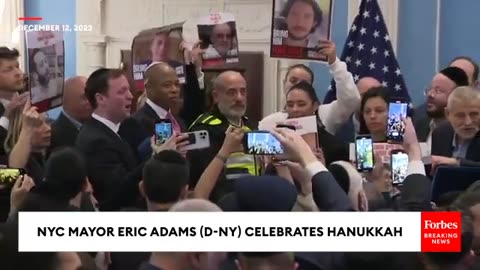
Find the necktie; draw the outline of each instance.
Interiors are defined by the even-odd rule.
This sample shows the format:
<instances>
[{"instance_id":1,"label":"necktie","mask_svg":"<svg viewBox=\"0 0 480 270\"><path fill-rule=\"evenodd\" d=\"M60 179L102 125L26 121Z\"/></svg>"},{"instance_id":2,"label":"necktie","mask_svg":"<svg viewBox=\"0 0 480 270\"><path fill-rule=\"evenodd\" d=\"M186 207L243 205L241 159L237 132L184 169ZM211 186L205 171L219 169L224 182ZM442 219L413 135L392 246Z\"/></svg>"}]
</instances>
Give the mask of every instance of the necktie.
<instances>
[{"instance_id":1,"label":"necktie","mask_svg":"<svg viewBox=\"0 0 480 270\"><path fill-rule=\"evenodd\" d=\"M173 132L178 133L176 134L180 134L181 133L181 129L179 123L178 123L173 115L170 111L168 112L166 117L170 120L172 124L172 128Z\"/></svg>"}]
</instances>

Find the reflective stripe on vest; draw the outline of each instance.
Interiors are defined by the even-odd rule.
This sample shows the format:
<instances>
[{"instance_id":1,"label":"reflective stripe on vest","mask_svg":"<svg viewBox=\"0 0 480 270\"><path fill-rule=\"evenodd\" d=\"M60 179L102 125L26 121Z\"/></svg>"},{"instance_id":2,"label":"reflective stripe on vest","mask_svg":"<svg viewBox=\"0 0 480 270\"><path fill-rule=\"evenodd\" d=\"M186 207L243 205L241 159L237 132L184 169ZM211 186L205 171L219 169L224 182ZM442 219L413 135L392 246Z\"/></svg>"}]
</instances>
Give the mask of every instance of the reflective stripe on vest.
<instances>
[{"instance_id":1,"label":"reflective stripe on vest","mask_svg":"<svg viewBox=\"0 0 480 270\"><path fill-rule=\"evenodd\" d=\"M226 179L235 179L240 177L252 175L254 176L259 175L260 167L255 165L255 159L253 155L247 155L241 152L237 152L231 154L228 158L225 164L226 170Z\"/></svg>"}]
</instances>

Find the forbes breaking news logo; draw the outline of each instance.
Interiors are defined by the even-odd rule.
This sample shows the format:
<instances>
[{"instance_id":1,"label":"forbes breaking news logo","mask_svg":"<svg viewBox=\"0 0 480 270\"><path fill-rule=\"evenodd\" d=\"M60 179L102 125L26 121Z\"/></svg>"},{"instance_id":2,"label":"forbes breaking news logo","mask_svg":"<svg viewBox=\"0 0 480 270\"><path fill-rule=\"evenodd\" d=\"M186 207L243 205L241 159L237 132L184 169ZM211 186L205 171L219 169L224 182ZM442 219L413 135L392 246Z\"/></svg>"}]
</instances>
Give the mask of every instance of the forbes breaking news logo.
<instances>
[{"instance_id":1,"label":"forbes breaking news logo","mask_svg":"<svg viewBox=\"0 0 480 270\"><path fill-rule=\"evenodd\" d=\"M421 215L422 226L421 231L422 235L421 248L421 252L461 252L461 236L462 232L461 225L461 212L422 212Z\"/></svg>"}]
</instances>

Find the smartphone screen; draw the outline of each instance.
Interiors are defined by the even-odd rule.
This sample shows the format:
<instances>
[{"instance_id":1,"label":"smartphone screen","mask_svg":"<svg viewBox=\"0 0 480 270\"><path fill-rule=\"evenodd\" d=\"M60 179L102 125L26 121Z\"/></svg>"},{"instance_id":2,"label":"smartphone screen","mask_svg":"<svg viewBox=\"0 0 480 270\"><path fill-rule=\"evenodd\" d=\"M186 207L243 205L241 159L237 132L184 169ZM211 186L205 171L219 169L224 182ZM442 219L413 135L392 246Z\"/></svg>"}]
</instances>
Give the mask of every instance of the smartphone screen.
<instances>
[{"instance_id":1,"label":"smartphone screen","mask_svg":"<svg viewBox=\"0 0 480 270\"><path fill-rule=\"evenodd\" d=\"M405 127L402 119L407 117L408 103L394 102L389 104L389 110L387 124L387 139L391 141L397 141L399 142L403 141L403 135Z\"/></svg>"},{"instance_id":2,"label":"smartphone screen","mask_svg":"<svg viewBox=\"0 0 480 270\"><path fill-rule=\"evenodd\" d=\"M0 168L0 184L14 184L18 177L25 174L25 170L24 169L10 168Z\"/></svg>"},{"instance_id":3,"label":"smartphone screen","mask_svg":"<svg viewBox=\"0 0 480 270\"><path fill-rule=\"evenodd\" d=\"M373 170L374 164L373 145L373 141L371 137L372 136L357 136L355 143L356 148L356 162L357 170L361 172L365 171L369 171Z\"/></svg>"},{"instance_id":4,"label":"smartphone screen","mask_svg":"<svg viewBox=\"0 0 480 270\"><path fill-rule=\"evenodd\" d=\"M396 151L392 151L391 156L392 181L393 185L401 185L406 177L407 175L408 161L409 163L408 155L404 152L400 150L394 150Z\"/></svg>"},{"instance_id":5,"label":"smartphone screen","mask_svg":"<svg viewBox=\"0 0 480 270\"><path fill-rule=\"evenodd\" d=\"M160 145L161 144L165 143L172 135L172 125L170 121L168 120L163 120L161 121L156 123L155 126L155 134L156 144Z\"/></svg>"},{"instance_id":6,"label":"smartphone screen","mask_svg":"<svg viewBox=\"0 0 480 270\"><path fill-rule=\"evenodd\" d=\"M245 137L246 141L245 145L246 153L254 155L279 155L285 153L281 144L271 133L267 132L248 132Z\"/></svg>"}]
</instances>

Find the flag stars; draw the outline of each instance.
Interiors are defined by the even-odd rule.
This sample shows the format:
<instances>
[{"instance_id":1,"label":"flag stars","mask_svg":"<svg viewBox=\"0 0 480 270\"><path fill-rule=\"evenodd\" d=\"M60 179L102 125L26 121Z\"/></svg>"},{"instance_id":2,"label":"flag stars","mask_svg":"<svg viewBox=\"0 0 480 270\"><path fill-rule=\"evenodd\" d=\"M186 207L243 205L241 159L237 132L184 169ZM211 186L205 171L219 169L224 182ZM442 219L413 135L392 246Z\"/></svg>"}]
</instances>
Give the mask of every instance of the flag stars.
<instances>
[{"instance_id":1,"label":"flag stars","mask_svg":"<svg viewBox=\"0 0 480 270\"><path fill-rule=\"evenodd\" d=\"M372 49L370 50L373 55L377 53L377 48L376 47L372 47Z\"/></svg>"},{"instance_id":2,"label":"flag stars","mask_svg":"<svg viewBox=\"0 0 480 270\"><path fill-rule=\"evenodd\" d=\"M369 65L370 70L376 69L375 68L375 63L371 62Z\"/></svg>"},{"instance_id":3,"label":"flag stars","mask_svg":"<svg viewBox=\"0 0 480 270\"><path fill-rule=\"evenodd\" d=\"M357 27L354 23L351 28L351 31L354 32L357 30Z\"/></svg>"},{"instance_id":4,"label":"flag stars","mask_svg":"<svg viewBox=\"0 0 480 270\"><path fill-rule=\"evenodd\" d=\"M380 16L377 14L374 18L376 22L379 22L380 20Z\"/></svg>"},{"instance_id":5,"label":"flag stars","mask_svg":"<svg viewBox=\"0 0 480 270\"><path fill-rule=\"evenodd\" d=\"M353 48L354 47L354 43L355 42L351 41L348 43L348 47Z\"/></svg>"},{"instance_id":6,"label":"flag stars","mask_svg":"<svg viewBox=\"0 0 480 270\"><path fill-rule=\"evenodd\" d=\"M367 10L363 13L363 17L366 18L370 17L369 11Z\"/></svg>"},{"instance_id":7,"label":"flag stars","mask_svg":"<svg viewBox=\"0 0 480 270\"><path fill-rule=\"evenodd\" d=\"M373 34L374 37L377 38L380 36L379 33L379 31L375 30Z\"/></svg>"},{"instance_id":8,"label":"flag stars","mask_svg":"<svg viewBox=\"0 0 480 270\"><path fill-rule=\"evenodd\" d=\"M365 35L367 32L365 27L362 27L360 31L361 35Z\"/></svg>"},{"instance_id":9,"label":"flag stars","mask_svg":"<svg viewBox=\"0 0 480 270\"><path fill-rule=\"evenodd\" d=\"M355 64L357 67L362 65L360 58L359 60L358 58L355 62Z\"/></svg>"},{"instance_id":10,"label":"flag stars","mask_svg":"<svg viewBox=\"0 0 480 270\"><path fill-rule=\"evenodd\" d=\"M384 37L384 39L386 42L390 40L389 36L387 33Z\"/></svg>"},{"instance_id":11,"label":"flag stars","mask_svg":"<svg viewBox=\"0 0 480 270\"><path fill-rule=\"evenodd\" d=\"M388 82L386 81L382 81L382 86L384 87L388 87Z\"/></svg>"},{"instance_id":12,"label":"flag stars","mask_svg":"<svg viewBox=\"0 0 480 270\"><path fill-rule=\"evenodd\" d=\"M383 70L384 73L387 73L389 70L388 66L384 66L382 70Z\"/></svg>"},{"instance_id":13,"label":"flag stars","mask_svg":"<svg viewBox=\"0 0 480 270\"><path fill-rule=\"evenodd\" d=\"M384 51L384 56L387 57L391 56L390 55L390 52L387 50Z\"/></svg>"},{"instance_id":14,"label":"flag stars","mask_svg":"<svg viewBox=\"0 0 480 270\"><path fill-rule=\"evenodd\" d=\"M358 74L354 74L354 81L356 82L360 81L358 80L360 79Z\"/></svg>"},{"instance_id":15,"label":"flag stars","mask_svg":"<svg viewBox=\"0 0 480 270\"><path fill-rule=\"evenodd\" d=\"M359 51L365 50L364 49L365 44L361 43L360 43L357 48L358 48Z\"/></svg>"},{"instance_id":16,"label":"flag stars","mask_svg":"<svg viewBox=\"0 0 480 270\"><path fill-rule=\"evenodd\" d=\"M349 56L347 56L345 60L345 62L349 63L350 61L351 63L351 57Z\"/></svg>"},{"instance_id":17,"label":"flag stars","mask_svg":"<svg viewBox=\"0 0 480 270\"><path fill-rule=\"evenodd\" d=\"M401 73L399 68L397 68L395 72L395 73L398 77Z\"/></svg>"},{"instance_id":18,"label":"flag stars","mask_svg":"<svg viewBox=\"0 0 480 270\"><path fill-rule=\"evenodd\" d=\"M400 91L402 89L400 85L398 84L396 84L394 88L396 91Z\"/></svg>"}]
</instances>

